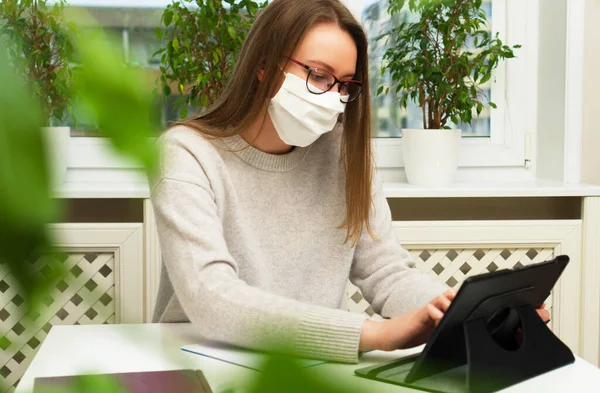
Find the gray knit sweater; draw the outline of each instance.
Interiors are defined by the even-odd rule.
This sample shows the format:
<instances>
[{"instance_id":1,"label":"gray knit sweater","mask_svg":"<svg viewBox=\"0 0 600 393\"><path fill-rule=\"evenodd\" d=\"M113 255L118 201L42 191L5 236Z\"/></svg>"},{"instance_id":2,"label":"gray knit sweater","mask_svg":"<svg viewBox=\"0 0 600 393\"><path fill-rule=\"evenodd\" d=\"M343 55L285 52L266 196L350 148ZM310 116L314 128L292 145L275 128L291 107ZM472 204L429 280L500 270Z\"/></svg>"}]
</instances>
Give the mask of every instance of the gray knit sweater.
<instances>
[{"instance_id":1,"label":"gray knit sweater","mask_svg":"<svg viewBox=\"0 0 600 393\"><path fill-rule=\"evenodd\" d=\"M422 306L447 288L413 267L408 254L399 244L392 228L390 211L378 181L374 187L374 209L370 222L377 240L373 240L366 230L355 247L344 243L345 230L338 228L345 218L344 170L340 160L341 131L326 134L308 148L296 148L285 155L271 155L251 147L239 136L211 142L188 128L180 126L167 131L159 140L163 156L161 172L152 182L151 197L155 211L163 257L163 268L154 319L161 322L192 322L206 338L254 349L266 349L273 339L283 340L304 356L344 362L357 362L360 335L365 316L339 309L348 278L359 287L376 312L385 317L393 317Z\"/></svg>"}]
</instances>

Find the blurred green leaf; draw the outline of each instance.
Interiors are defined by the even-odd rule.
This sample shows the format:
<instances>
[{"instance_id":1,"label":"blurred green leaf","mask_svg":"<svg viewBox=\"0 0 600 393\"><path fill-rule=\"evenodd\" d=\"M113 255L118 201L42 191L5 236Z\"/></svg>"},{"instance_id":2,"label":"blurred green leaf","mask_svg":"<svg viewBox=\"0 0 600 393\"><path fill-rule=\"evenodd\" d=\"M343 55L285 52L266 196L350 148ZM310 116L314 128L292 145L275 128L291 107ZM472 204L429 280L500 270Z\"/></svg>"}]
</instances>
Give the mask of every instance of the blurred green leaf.
<instances>
[{"instance_id":1,"label":"blurred green leaf","mask_svg":"<svg viewBox=\"0 0 600 393\"><path fill-rule=\"evenodd\" d=\"M202 107L206 107L208 105L209 99L208 95L204 94L202 94L200 98L200 104Z\"/></svg>"},{"instance_id":2,"label":"blurred green leaf","mask_svg":"<svg viewBox=\"0 0 600 393\"><path fill-rule=\"evenodd\" d=\"M481 79L478 83L481 84L483 84L490 80L491 76L492 76L491 72L487 74L482 78Z\"/></svg>"},{"instance_id":3,"label":"blurred green leaf","mask_svg":"<svg viewBox=\"0 0 600 393\"><path fill-rule=\"evenodd\" d=\"M36 393L117 393L128 393L124 386L115 378L113 376L105 375L85 375L69 378L68 385L62 385L55 387L49 384L47 385L41 385L38 390L36 387Z\"/></svg>"},{"instance_id":4,"label":"blurred green leaf","mask_svg":"<svg viewBox=\"0 0 600 393\"><path fill-rule=\"evenodd\" d=\"M7 55L7 43L0 38L0 108L0 189L0 256L0 262L6 263L9 271L14 277L19 287L18 291L30 307L36 304L36 300L50 289L53 276L46 279L37 275L29 261L39 253L48 250L49 240L46 231L46 224L58 221L61 211L58 201L50 198L50 182L48 170L47 152L44 148L41 130L44 121L39 102L33 98L30 90L14 69L10 67ZM51 269L58 273L59 268Z\"/></svg>"},{"instance_id":5,"label":"blurred green leaf","mask_svg":"<svg viewBox=\"0 0 600 393\"><path fill-rule=\"evenodd\" d=\"M173 12L169 9L168 9L164 11L163 16L163 20L165 27L169 27L173 19Z\"/></svg>"},{"instance_id":6,"label":"blurred green leaf","mask_svg":"<svg viewBox=\"0 0 600 393\"><path fill-rule=\"evenodd\" d=\"M76 384L73 390L74 392L97 393L127 393L127 390L115 379L106 376L98 375L90 375L75 379L77 380Z\"/></svg>"},{"instance_id":7,"label":"blurred green leaf","mask_svg":"<svg viewBox=\"0 0 600 393\"><path fill-rule=\"evenodd\" d=\"M82 33L78 40L78 47L81 58L81 69L76 76L76 88L80 91L82 104L98 126L102 133L109 138L115 148L123 154L143 164L146 169L151 172L155 169L157 154L155 145L151 143L151 139L160 125L152 123L153 101L151 90L144 81L144 76L140 71L127 67L120 55L118 43L110 41L104 34L91 35Z\"/></svg>"},{"instance_id":8,"label":"blurred green leaf","mask_svg":"<svg viewBox=\"0 0 600 393\"><path fill-rule=\"evenodd\" d=\"M1 348L4 352L11 344L10 340L9 340L5 337L0 337L0 350Z\"/></svg>"},{"instance_id":9,"label":"blurred green leaf","mask_svg":"<svg viewBox=\"0 0 600 393\"><path fill-rule=\"evenodd\" d=\"M187 107L183 106L180 109L180 113L179 115L181 119L183 119L187 118L188 114L188 110Z\"/></svg>"},{"instance_id":10,"label":"blurred green leaf","mask_svg":"<svg viewBox=\"0 0 600 393\"><path fill-rule=\"evenodd\" d=\"M229 34L231 38L235 39L237 35L235 30L234 27L230 26L229 25L227 29Z\"/></svg>"},{"instance_id":11,"label":"blurred green leaf","mask_svg":"<svg viewBox=\"0 0 600 393\"><path fill-rule=\"evenodd\" d=\"M281 355L270 355L263 369L264 370L254 385L250 387L250 393L316 393L355 393L364 392L339 381L334 378L326 379L311 372L311 370L302 367L299 359L293 357Z\"/></svg>"},{"instance_id":12,"label":"blurred green leaf","mask_svg":"<svg viewBox=\"0 0 600 393\"><path fill-rule=\"evenodd\" d=\"M166 84L164 85L163 86L163 93L165 96L169 96L171 93L171 88Z\"/></svg>"},{"instance_id":13,"label":"blurred green leaf","mask_svg":"<svg viewBox=\"0 0 600 393\"><path fill-rule=\"evenodd\" d=\"M218 60L222 60L223 58L223 54L220 48L216 48L214 52L214 57Z\"/></svg>"}]
</instances>

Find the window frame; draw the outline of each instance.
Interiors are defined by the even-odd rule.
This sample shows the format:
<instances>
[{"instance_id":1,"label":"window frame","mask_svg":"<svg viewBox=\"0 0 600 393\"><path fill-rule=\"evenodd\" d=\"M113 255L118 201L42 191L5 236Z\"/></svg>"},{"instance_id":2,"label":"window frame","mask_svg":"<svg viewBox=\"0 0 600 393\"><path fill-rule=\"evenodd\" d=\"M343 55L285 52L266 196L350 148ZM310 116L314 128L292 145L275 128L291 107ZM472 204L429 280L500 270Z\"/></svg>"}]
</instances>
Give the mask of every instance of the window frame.
<instances>
[{"instance_id":1,"label":"window frame","mask_svg":"<svg viewBox=\"0 0 600 393\"><path fill-rule=\"evenodd\" d=\"M537 125L538 27L539 1L535 0L524 2L517 0L492 0L493 12L495 16L494 31L501 23L507 27L502 31L498 30L501 38L511 44L520 43L523 47L517 51L517 57L498 67L496 78L496 86L504 85L503 89L505 100L499 100L497 96L498 89L492 89L492 100L498 104L498 109L492 111L492 138L466 138L462 140L459 165L463 171L459 170L459 178L474 180L496 178L501 175L511 179L521 178L526 179L531 177L535 168L535 137ZM128 172L133 171L135 166L112 154L108 140L96 137L70 137L69 168L78 170L77 176L71 177L66 181L78 181L84 177L89 181L110 179L121 170ZM392 175L389 179L403 179L400 174L403 167L402 146L402 138L374 138L373 143L376 165ZM342 0L355 12L361 12L363 0ZM505 9L503 22L498 22L500 13L497 9ZM528 168L524 163L526 158L533 160L533 167ZM100 171L110 169L111 176ZM116 176L123 182L127 177ZM526 144L526 139L532 142Z\"/></svg>"},{"instance_id":2,"label":"window frame","mask_svg":"<svg viewBox=\"0 0 600 393\"><path fill-rule=\"evenodd\" d=\"M535 133L537 108L536 103L537 99L538 9L539 5L537 1L520 2L516 0L492 0L492 30L494 34L498 31L500 39L509 45L522 44L521 48L516 51L517 57L506 62L501 62L495 73L495 80L491 90L492 100L499 108L491 110L491 138L463 138L461 144L459 167L525 167L530 152L525 151L531 146L525 140ZM404 168L404 163L401 150L402 138L373 138L376 163L379 168ZM343 0L354 14L360 18L365 0Z\"/></svg>"}]
</instances>

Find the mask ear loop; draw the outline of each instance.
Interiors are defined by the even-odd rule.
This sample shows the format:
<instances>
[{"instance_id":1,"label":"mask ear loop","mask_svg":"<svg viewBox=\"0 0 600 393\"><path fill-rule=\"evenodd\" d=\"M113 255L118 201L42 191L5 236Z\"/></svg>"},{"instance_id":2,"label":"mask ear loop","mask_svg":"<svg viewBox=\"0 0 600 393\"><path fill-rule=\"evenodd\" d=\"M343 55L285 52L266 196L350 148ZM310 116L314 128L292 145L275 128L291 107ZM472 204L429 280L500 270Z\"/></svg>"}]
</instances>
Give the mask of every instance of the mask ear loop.
<instances>
[{"instance_id":1,"label":"mask ear loop","mask_svg":"<svg viewBox=\"0 0 600 393\"><path fill-rule=\"evenodd\" d=\"M275 92L271 98L271 100L274 98L282 87L284 82L287 77L288 73L280 66L278 64L278 67L282 73L284 78L284 80L280 82L279 87L276 92Z\"/></svg>"}]
</instances>

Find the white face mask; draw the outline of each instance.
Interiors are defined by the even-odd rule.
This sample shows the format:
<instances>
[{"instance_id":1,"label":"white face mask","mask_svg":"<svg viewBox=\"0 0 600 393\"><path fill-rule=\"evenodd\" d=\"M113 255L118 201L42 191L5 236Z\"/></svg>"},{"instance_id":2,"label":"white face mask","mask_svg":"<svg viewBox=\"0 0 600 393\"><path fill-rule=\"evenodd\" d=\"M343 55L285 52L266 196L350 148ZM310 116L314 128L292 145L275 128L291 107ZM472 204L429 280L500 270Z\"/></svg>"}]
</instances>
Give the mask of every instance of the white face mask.
<instances>
[{"instance_id":1,"label":"white face mask","mask_svg":"<svg viewBox=\"0 0 600 393\"><path fill-rule=\"evenodd\" d=\"M286 72L284 82L279 91L270 102L268 111L277 133L284 143L294 146L305 147L311 144L324 134L333 130L338 120L339 115L344 112L346 104L341 102L339 92L328 92L318 95L309 92L306 85L306 80Z\"/></svg>"}]
</instances>

